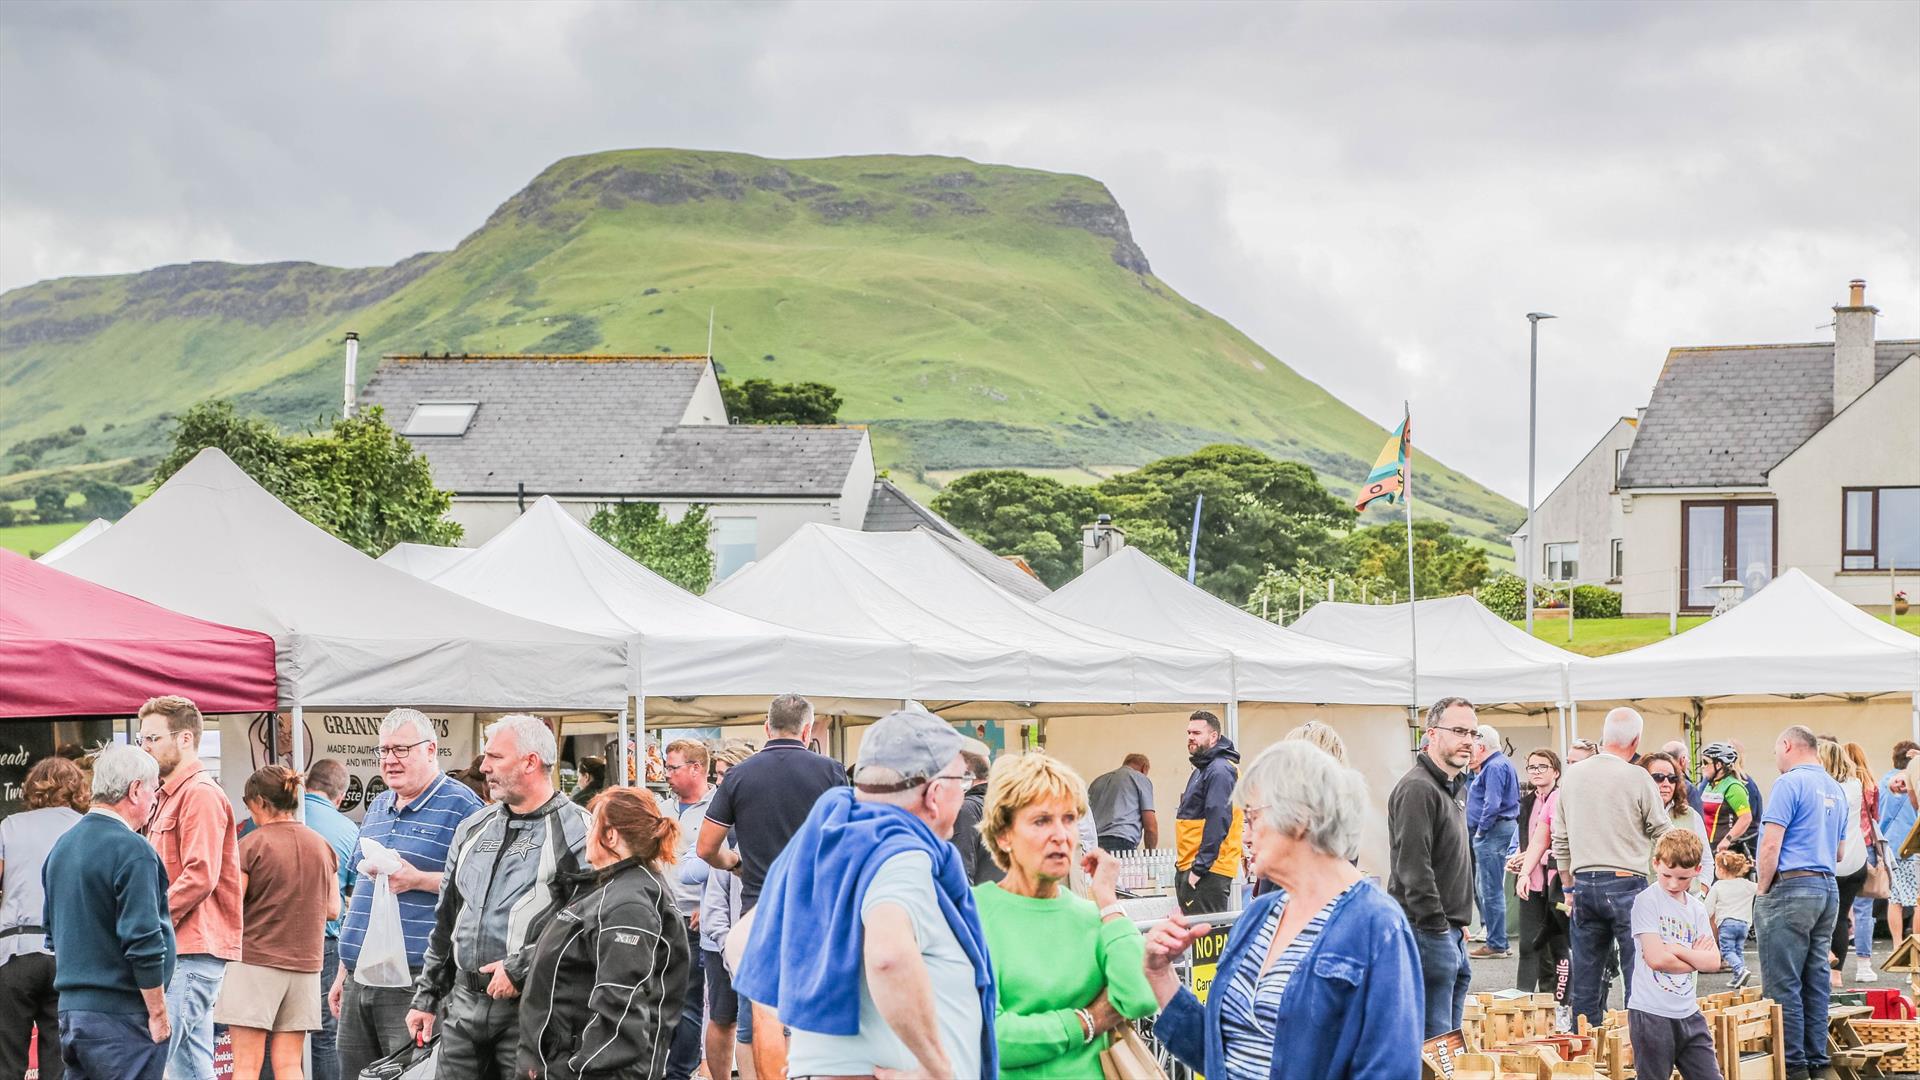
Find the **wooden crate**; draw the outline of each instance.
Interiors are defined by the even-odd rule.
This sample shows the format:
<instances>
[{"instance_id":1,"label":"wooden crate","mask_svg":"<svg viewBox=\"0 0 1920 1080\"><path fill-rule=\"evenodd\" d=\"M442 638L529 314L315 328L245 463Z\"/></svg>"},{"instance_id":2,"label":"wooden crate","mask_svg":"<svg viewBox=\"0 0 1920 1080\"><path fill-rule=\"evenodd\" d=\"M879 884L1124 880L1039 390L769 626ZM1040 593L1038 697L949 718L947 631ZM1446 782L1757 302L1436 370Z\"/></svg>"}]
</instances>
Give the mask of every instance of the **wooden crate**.
<instances>
[{"instance_id":1,"label":"wooden crate","mask_svg":"<svg viewBox=\"0 0 1920 1080\"><path fill-rule=\"evenodd\" d=\"M1920 1073L1920 1020L1883 1020L1860 1019L1852 1021L1852 1029L1867 1043L1899 1043L1907 1046L1903 1053L1889 1054L1882 1059L1884 1069L1905 1073Z\"/></svg>"}]
</instances>

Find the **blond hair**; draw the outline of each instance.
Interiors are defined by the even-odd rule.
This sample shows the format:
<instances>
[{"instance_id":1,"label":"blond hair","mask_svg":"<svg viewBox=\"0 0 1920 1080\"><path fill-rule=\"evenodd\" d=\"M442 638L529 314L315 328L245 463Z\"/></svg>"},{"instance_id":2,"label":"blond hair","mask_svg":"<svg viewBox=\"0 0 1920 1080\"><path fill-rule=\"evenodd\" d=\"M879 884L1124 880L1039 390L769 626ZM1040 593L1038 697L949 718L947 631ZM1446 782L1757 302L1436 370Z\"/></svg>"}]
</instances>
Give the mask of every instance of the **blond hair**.
<instances>
[{"instance_id":1,"label":"blond hair","mask_svg":"<svg viewBox=\"0 0 1920 1080\"><path fill-rule=\"evenodd\" d=\"M1009 854L998 845L998 839L1009 831L1017 814L1026 807L1046 800L1066 800L1083 816L1089 812L1086 784L1072 768L1041 750L1001 756L991 767L979 829L989 856L1001 870L1009 869Z\"/></svg>"},{"instance_id":2,"label":"blond hair","mask_svg":"<svg viewBox=\"0 0 1920 1080\"><path fill-rule=\"evenodd\" d=\"M1696 868L1700 866L1703 855L1703 843L1698 835L1690 829L1676 828L1661 836L1656 844L1653 856L1654 862L1678 869Z\"/></svg>"},{"instance_id":3,"label":"blond hair","mask_svg":"<svg viewBox=\"0 0 1920 1080\"><path fill-rule=\"evenodd\" d=\"M1327 724L1316 719L1310 720L1286 733L1282 740L1297 740L1306 742L1324 751L1343 765L1347 762L1346 748L1343 740L1336 730Z\"/></svg>"},{"instance_id":4,"label":"blond hair","mask_svg":"<svg viewBox=\"0 0 1920 1080\"><path fill-rule=\"evenodd\" d=\"M1735 850L1727 850L1719 853L1715 860L1721 878L1744 878L1751 868L1751 863L1744 854Z\"/></svg>"}]
</instances>

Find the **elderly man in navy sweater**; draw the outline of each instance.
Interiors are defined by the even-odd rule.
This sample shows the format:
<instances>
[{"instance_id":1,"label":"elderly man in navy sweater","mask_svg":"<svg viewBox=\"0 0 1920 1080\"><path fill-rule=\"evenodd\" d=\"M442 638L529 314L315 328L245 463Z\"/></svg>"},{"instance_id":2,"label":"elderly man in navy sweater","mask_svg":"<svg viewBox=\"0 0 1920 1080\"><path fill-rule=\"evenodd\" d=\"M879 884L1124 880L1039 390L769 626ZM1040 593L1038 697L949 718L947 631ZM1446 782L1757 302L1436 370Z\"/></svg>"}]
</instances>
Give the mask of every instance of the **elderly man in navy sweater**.
<instances>
[{"instance_id":1,"label":"elderly man in navy sweater","mask_svg":"<svg viewBox=\"0 0 1920 1080\"><path fill-rule=\"evenodd\" d=\"M1468 792L1466 815L1472 842L1478 903L1485 930L1485 942L1468 953L1471 958L1480 959L1509 956L1505 891L1505 864L1515 848L1519 799L1519 781L1509 758L1502 752L1500 736L1494 726L1482 724L1473 751L1474 778Z\"/></svg>"},{"instance_id":2,"label":"elderly man in navy sweater","mask_svg":"<svg viewBox=\"0 0 1920 1080\"><path fill-rule=\"evenodd\" d=\"M92 770L92 809L52 847L43 869L46 902L42 921L55 956L62 1058L68 1080L161 1080L171 1031L164 996L176 959L166 877L155 849L135 831L149 817L159 784L157 764L151 756L131 746L110 746L101 752Z\"/></svg>"}]
</instances>

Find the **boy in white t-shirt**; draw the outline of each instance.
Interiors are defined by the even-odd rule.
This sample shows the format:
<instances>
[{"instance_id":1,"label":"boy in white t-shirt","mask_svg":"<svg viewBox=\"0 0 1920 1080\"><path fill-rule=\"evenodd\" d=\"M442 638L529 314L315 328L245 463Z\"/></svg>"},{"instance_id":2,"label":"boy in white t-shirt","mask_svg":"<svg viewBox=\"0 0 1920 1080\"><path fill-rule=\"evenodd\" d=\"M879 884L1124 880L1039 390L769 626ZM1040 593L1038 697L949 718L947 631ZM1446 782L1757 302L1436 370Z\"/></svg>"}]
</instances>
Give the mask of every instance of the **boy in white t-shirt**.
<instances>
[{"instance_id":1,"label":"boy in white t-shirt","mask_svg":"<svg viewBox=\"0 0 1920 1080\"><path fill-rule=\"evenodd\" d=\"M1743 854L1734 850L1720 852L1715 861L1718 877L1708 891L1706 905L1725 967L1733 976L1729 988L1740 989L1749 982L1752 974L1744 962L1744 950L1753 921L1757 884L1746 876L1751 864Z\"/></svg>"},{"instance_id":2,"label":"boy in white t-shirt","mask_svg":"<svg viewBox=\"0 0 1920 1080\"><path fill-rule=\"evenodd\" d=\"M1692 830L1676 829L1661 837L1654 849L1655 883L1636 896L1629 923L1637 947L1628 1002L1629 1033L1637 1076L1668 1077L1676 1067L1685 1080L1723 1080L1712 1039L1695 995L1696 973L1720 971L1721 957L1704 904L1690 892L1700 870L1704 844Z\"/></svg>"}]
</instances>

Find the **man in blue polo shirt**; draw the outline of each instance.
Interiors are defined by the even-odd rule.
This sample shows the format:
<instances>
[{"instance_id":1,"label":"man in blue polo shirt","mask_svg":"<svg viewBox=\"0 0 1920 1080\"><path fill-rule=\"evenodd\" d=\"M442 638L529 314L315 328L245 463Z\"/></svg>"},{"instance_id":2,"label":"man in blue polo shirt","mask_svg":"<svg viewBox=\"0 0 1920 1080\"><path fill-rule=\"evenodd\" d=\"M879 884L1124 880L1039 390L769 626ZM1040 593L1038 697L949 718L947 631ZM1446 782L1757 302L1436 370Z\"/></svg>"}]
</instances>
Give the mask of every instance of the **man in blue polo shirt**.
<instances>
[{"instance_id":1,"label":"man in blue polo shirt","mask_svg":"<svg viewBox=\"0 0 1920 1080\"><path fill-rule=\"evenodd\" d=\"M1791 1080L1822 1072L1830 1061L1827 1024L1830 993L1828 958L1840 904L1834 869L1843 853L1843 833L1849 804L1843 790L1818 762L1816 735L1805 726L1794 725L1783 731L1775 747L1779 776L1767 801L1758 858L1758 892L1755 909L1764 989L1781 1007L1786 1074Z\"/></svg>"},{"instance_id":2,"label":"man in blue polo shirt","mask_svg":"<svg viewBox=\"0 0 1920 1080\"><path fill-rule=\"evenodd\" d=\"M438 766L436 728L422 712L402 707L387 714L380 727L378 750L382 778L388 789L370 802L358 834L396 851L406 864L389 879L398 899L410 973L417 979L435 919L435 909L451 840L460 821L484 805L469 788L444 776ZM352 975L369 925L376 875L362 875L357 882L339 936L339 970L329 993L329 1005L339 1019L337 1051L341 1076L357 1078L368 1064L405 1047L410 1040L404 1021L413 997L412 986L372 987L359 984Z\"/></svg>"},{"instance_id":3,"label":"man in blue polo shirt","mask_svg":"<svg viewBox=\"0 0 1920 1080\"><path fill-rule=\"evenodd\" d=\"M304 822L324 838L336 854L339 888L343 897L352 897L359 859L357 825L338 809L348 787L348 772L340 761L329 758L313 762L305 776ZM323 1029L314 1033L311 1040L312 1080L338 1080L337 1019L330 1009L322 1009ZM321 980L324 994L331 986L339 970L338 943L342 920L330 920L325 925Z\"/></svg>"}]
</instances>

